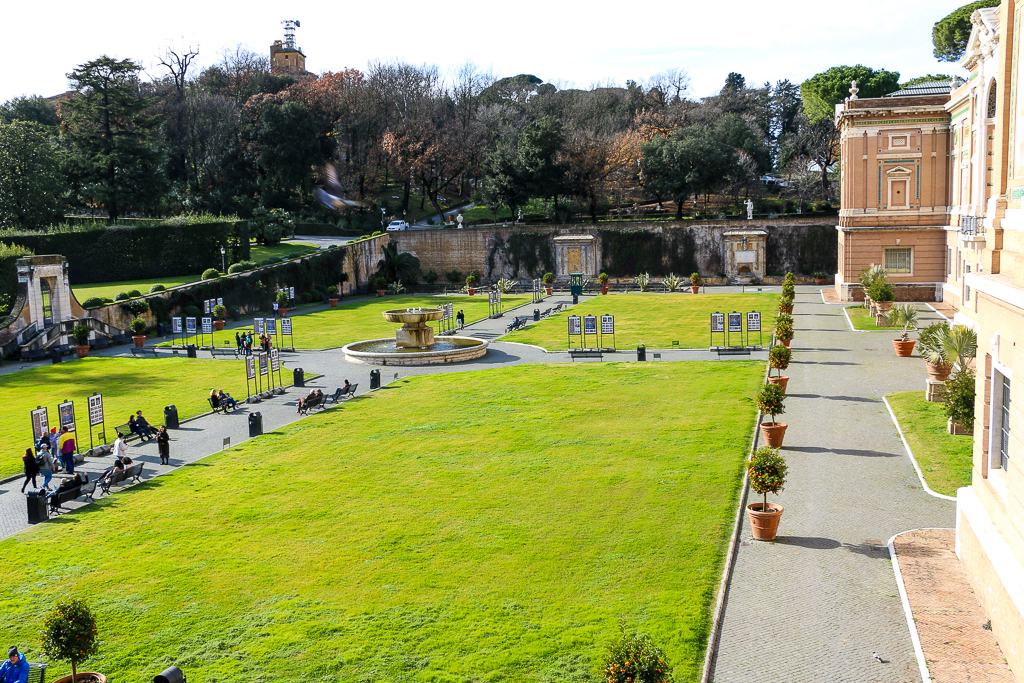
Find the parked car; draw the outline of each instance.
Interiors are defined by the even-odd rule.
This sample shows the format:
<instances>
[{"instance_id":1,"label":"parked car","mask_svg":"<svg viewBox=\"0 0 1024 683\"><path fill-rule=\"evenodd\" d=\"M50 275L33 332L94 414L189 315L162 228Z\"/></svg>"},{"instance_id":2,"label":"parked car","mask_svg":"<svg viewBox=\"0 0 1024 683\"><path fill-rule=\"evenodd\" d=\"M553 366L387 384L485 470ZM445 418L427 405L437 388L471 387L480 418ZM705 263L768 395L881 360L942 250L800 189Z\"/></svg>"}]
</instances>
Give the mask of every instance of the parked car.
<instances>
[{"instance_id":1,"label":"parked car","mask_svg":"<svg viewBox=\"0 0 1024 683\"><path fill-rule=\"evenodd\" d=\"M400 231L409 229L409 224L403 220L395 220L390 223L386 228L387 231Z\"/></svg>"}]
</instances>

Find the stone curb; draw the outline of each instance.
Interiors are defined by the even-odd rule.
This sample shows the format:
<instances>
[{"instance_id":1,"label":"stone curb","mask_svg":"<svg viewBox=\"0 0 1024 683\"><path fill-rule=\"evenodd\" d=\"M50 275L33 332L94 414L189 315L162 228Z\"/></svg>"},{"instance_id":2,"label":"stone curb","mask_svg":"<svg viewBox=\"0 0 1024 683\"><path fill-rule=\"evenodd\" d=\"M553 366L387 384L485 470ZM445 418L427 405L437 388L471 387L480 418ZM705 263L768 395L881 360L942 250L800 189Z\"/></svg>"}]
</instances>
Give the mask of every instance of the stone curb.
<instances>
[{"instance_id":1,"label":"stone curb","mask_svg":"<svg viewBox=\"0 0 1024 683\"><path fill-rule=\"evenodd\" d=\"M743 520L744 504L749 491L749 476L745 467L744 474L731 537L719 587L705 654L700 683L707 683L711 672L711 667L717 648L717 643L729 584ZM759 427L763 415L759 409L756 417L751 446L748 456L748 461L756 449L760 432ZM766 379L771 368L766 367L765 375Z\"/></svg>"},{"instance_id":2,"label":"stone curb","mask_svg":"<svg viewBox=\"0 0 1024 683\"><path fill-rule=\"evenodd\" d=\"M944 494L940 494L932 490L928 485L924 478L923 473L907 441L893 410L886 397L883 395L882 400L886 407L900 437L909 458L925 492L932 496L946 500L956 502L956 498Z\"/></svg>"}]
</instances>

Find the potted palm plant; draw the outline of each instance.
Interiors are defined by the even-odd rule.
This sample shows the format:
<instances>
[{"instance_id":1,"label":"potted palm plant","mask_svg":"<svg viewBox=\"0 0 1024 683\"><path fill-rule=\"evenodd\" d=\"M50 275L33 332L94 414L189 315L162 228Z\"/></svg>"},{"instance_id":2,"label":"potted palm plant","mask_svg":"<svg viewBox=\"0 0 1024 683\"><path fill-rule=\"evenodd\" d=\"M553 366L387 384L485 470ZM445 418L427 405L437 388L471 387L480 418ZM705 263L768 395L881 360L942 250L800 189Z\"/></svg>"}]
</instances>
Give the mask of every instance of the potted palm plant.
<instances>
[{"instance_id":1,"label":"potted palm plant","mask_svg":"<svg viewBox=\"0 0 1024 683\"><path fill-rule=\"evenodd\" d=\"M977 354L977 333L970 328L962 325L949 326L943 322L937 322L920 331L918 348L925 360L929 379L939 381L947 381L955 366L959 369L967 367L967 362Z\"/></svg>"},{"instance_id":2,"label":"potted palm plant","mask_svg":"<svg viewBox=\"0 0 1024 683\"><path fill-rule=\"evenodd\" d=\"M774 448L782 447L784 435L788 425L777 421L777 416L784 413L784 407L785 393L780 385L767 383L761 389L757 396L757 403L763 415L771 415L772 419L770 422L761 422L760 428L766 444Z\"/></svg>"},{"instance_id":3,"label":"potted palm plant","mask_svg":"<svg viewBox=\"0 0 1024 683\"><path fill-rule=\"evenodd\" d=\"M952 378L946 381L946 393L944 409L948 419L947 428L951 435L969 435L973 434L975 415L975 398L976 384L975 375L972 369L968 367L963 367Z\"/></svg>"},{"instance_id":4,"label":"potted palm plant","mask_svg":"<svg viewBox=\"0 0 1024 683\"><path fill-rule=\"evenodd\" d=\"M607 273L603 272L599 274L598 279L600 287L600 291L602 295L607 295L608 289L609 277Z\"/></svg>"},{"instance_id":5,"label":"potted palm plant","mask_svg":"<svg viewBox=\"0 0 1024 683\"><path fill-rule=\"evenodd\" d=\"M917 309L911 304L900 304L892 307L887 314L887 320L890 327L902 327L901 338L892 340L898 357L911 357L916 340L909 339L909 330L916 329Z\"/></svg>"},{"instance_id":6,"label":"potted palm plant","mask_svg":"<svg viewBox=\"0 0 1024 683\"><path fill-rule=\"evenodd\" d=\"M214 307L213 312L215 318L214 323L215 330L220 331L224 329L225 325L225 320L228 313L227 309L223 304L219 304Z\"/></svg>"},{"instance_id":7,"label":"potted palm plant","mask_svg":"<svg viewBox=\"0 0 1024 683\"><path fill-rule=\"evenodd\" d=\"M781 374L787 369L791 361L792 352L790 348L780 344L772 346L769 354L768 361L770 369L774 369L778 372L775 377L769 376L767 382L780 386L785 394L787 389L789 377Z\"/></svg>"},{"instance_id":8,"label":"potted palm plant","mask_svg":"<svg viewBox=\"0 0 1024 683\"><path fill-rule=\"evenodd\" d=\"M466 285L468 293L471 296L475 295L476 287L478 281L478 277L475 272L471 272L466 278Z\"/></svg>"},{"instance_id":9,"label":"potted palm plant","mask_svg":"<svg viewBox=\"0 0 1024 683\"><path fill-rule=\"evenodd\" d=\"M553 285L555 281L555 275L551 272L547 272L542 276L542 280L545 286L545 291L546 295L553 295Z\"/></svg>"},{"instance_id":10,"label":"potted palm plant","mask_svg":"<svg viewBox=\"0 0 1024 683\"><path fill-rule=\"evenodd\" d=\"M690 284L691 292L695 294L699 293L700 288L703 284L703 280L699 272L695 272L691 273L690 278L691 286Z\"/></svg>"},{"instance_id":11,"label":"potted palm plant","mask_svg":"<svg viewBox=\"0 0 1024 683\"><path fill-rule=\"evenodd\" d=\"M278 306L279 317L286 317L288 310L288 296L284 290L282 290L277 292L276 299Z\"/></svg>"},{"instance_id":12,"label":"potted palm plant","mask_svg":"<svg viewBox=\"0 0 1024 683\"><path fill-rule=\"evenodd\" d=\"M767 493L776 495L783 490L787 468L784 457L780 455L777 448L762 446L752 456L748 465L748 478L751 490L763 496L763 502L750 504L746 507L754 538L758 540L770 541L775 539L781 517L784 511L783 506L767 502Z\"/></svg>"},{"instance_id":13,"label":"potted palm plant","mask_svg":"<svg viewBox=\"0 0 1024 683\"><path fill-rule=\"evenodd\" d=\"M887 279L887 270L876 264L872 264L860 272L858 277L864 296L864 307L870 309L872 301L868 291L870 287L875 281Z\"/></svg>"},{"instance_id":14,"label":"potted palm plant","mask_svg":"<svg viewBox=\"0 0 1024 683\"><path fill-rule=\"evenodd\" d=\"M53 683L106 683L107 678L102 674L91 672L77 672L77 666L98 652L98 640L95 619L88 607L83 601L77 599L61 600L45 615L42 633L42 648L47 657L56 661L63 661L71 664L73 674L58 679Z\"/></svg>"},{"instance_id":15,"label":"potted palm plant","mask_svg":"<svg viewBox=\"0 0 1024 683\"><path fill-rule=\"evenodd\" d=\"M144 318L140 317L136 317L131 322L129 326L133 334L132 338L136 348L142 348L145 343L145 335L147 324Z\"/></svg>"},{"instance_id":16,"label":"potted palm plant","mask_svg":"<svg viewBox=\"0 0 1024 683\"><path fill-rule=\"evenodd\" d=\"M776 317L774 325L774 333L777 340L785 347L790 347L794 334L794 323L791 314L779 313Z\"/></svg>"},{"instance_id":17,"label":"potted palm plant","mask_svg":"<svg viewBox=\"0 0 1024 683\"><path fill-rule=\"evenodd\" d=\"M76 342L76 351L79 358L83 358L87 356L90 348L88 344L90 329L86 326L82 324L76 324L73 329L71 335Z\"/></svg>"}]
</instances>

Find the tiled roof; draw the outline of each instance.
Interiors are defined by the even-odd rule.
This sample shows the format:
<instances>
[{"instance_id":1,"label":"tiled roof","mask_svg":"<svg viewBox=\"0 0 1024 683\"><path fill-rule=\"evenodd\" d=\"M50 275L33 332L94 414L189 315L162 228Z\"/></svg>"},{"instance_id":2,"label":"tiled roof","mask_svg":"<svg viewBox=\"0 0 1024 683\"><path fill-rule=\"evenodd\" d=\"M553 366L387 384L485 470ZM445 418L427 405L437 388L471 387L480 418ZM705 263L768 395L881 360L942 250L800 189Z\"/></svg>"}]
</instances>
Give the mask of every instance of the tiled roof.
<instances>
[{"instance_id":1,"label":"tiled roof","mask_svg":"<svg viewBox=\"0 0 1024 683\"><path fill-rule=\"evenodd\" d=\"M950 94L952 90L952 85L950 80L939 80L937 81L929 81L915 84L883 96L887 98L915 96L937 95Z\"/></svg>"}]
</instances>

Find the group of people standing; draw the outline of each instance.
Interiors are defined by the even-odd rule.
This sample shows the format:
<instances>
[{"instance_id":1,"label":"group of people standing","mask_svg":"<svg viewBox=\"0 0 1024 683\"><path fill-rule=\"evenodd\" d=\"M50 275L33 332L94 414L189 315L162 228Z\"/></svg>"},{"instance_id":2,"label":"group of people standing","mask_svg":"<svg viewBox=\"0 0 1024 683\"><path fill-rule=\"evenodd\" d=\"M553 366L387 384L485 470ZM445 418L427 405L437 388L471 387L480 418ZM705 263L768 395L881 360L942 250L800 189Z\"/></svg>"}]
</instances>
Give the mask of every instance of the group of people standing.
<instances>
[{"instance_id":1,"label":"group of people standing","mask_svg":"<svg viewBox=\"0 0 1024 683\"><path fill-rule=\"evenodd\" d=\"M258 338L254 338L253 333L248 331L236 332L235 337L237 351L240 355L251 356L254 343L263 352L269 353L273 345L273 337L262 332Z\"/></svg>"}]
</instances>

